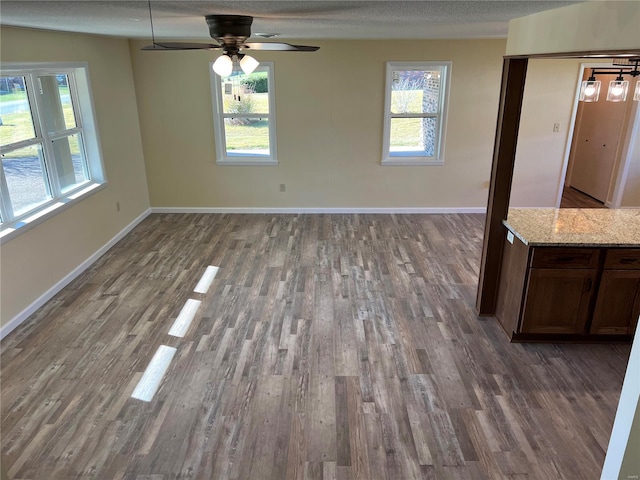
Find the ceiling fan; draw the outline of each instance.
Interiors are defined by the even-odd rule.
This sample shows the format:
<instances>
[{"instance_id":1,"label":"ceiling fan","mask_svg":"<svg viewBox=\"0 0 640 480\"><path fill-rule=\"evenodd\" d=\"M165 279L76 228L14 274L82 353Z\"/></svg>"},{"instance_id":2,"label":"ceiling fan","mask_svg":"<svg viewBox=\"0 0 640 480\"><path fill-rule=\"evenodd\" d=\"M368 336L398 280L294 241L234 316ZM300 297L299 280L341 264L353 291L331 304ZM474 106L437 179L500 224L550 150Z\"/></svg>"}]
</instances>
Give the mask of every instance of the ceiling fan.
<instances>
[{"instance_id":1,"label":"ceiling fan","mask_svg":"<svg viewBox=\"0 0 640 480\"><path fill-rule=\"evenodd\" d=\"M141 48L145 51L199 50L222 50L222 55L214 63L213 68L216 73L224 77L232 74L234 61L238 62L245 73L250 75L260 63L249 55L239 52L243 50L288 51L311 52L316 51L320 47L274 42L246 42L251 35L252 16L242 15L206 15L205 19L209 28L210 36L218 43L160 42L156 42L153 30L153 20L151 16L150 0L149 2L149 10L151 22L152 44Z\"/></svg>"}]
</instances>

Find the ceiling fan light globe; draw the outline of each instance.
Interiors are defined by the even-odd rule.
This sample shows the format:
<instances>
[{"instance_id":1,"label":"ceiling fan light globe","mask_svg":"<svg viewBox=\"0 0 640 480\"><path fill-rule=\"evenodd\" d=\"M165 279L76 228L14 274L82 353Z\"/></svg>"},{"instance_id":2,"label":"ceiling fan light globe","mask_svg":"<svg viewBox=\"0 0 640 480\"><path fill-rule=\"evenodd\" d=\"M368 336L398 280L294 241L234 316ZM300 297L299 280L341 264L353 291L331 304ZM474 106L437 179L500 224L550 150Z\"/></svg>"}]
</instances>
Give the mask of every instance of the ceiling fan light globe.
<instances>
[{"instance_id":1,"label":"ceiling fan light globe","mask_svg":"<svg viewBox=\"0 0 640 480\"><path fill-rule=\"evenodd\" d=\"M239 62L243 72L248 75L252 73L259 66L259 62L253 57L245 54Z\"/></svg>"},{"instance_id":2,"label":"ceiling fan light globe","mask_svg":"<svg viewBox=\"0 0 640 480\"><path fill-rule=\"evenodd\" d=\"M222 77L227 77L232 74L233 68L233 63L232 59L228 56L223 54L215 61L212 68L215 73Z\"/></svg>"}]
</instances>

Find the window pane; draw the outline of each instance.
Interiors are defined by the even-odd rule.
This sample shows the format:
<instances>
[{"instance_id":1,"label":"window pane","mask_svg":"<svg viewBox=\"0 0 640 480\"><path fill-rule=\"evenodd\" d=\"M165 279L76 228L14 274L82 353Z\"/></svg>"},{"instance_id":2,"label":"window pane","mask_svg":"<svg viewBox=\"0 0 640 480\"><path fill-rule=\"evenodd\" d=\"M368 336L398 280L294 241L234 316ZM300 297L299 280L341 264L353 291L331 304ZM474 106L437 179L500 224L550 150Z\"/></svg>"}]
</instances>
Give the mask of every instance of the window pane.
<instances>
[{"instance_id":1,"label":"window pane","mask_svg":"<svg viewBox=\"0 0 640 480\"><path fill-rule=\"evenodd\" d=\"M25 78L21 76L16 77L2 76L0 79L0 145L5 146L18 142L34 138L35 134L31 112L26 90L25 82Z\"/></svg>"},{"instance_id":2,"label":"window pane","mask_svg":"<svg viewBox=\"0 0 640 480\"><path fill-rule=\"evenodd\" d=\"M230 119L226 118L224 122L227 155L248 155L269 156L270 152L269 145L269 123L267 119L254 119L238 118Z\"/></svg>"},{"instance_id":3,"label":"window pane","mask_svg":"<svg viewBox=\"0 0 640 480\"><path fill-rule=\"evenodd\" d=\"M437 68L433 70L407 71L392 71L391 113L437 113L440 94L440 72Z\"/></svg>"},{"instance_id":4,"label":"window pane","mask_svg":"<svg viewBox=\"0 0 640 480\"><path fill-rule=\"evenodd\" d=\"M2 155L2 164L15 217L18 216L48 201L51 197L48 192L46 176L41 145L40 144L20 149Z\"/></svg>"},{"instance_id":5,"label":"window pane","mask_svg":"<svg viewBox=\"0 0 640 480\"><path fill-rule=\"evenodd\" d=\"M41 115L44 129L50 133L59 132L76 127L76 122L71 101L69 89L69 83L67 75L42 75L37 77L39 90L38 94L41 96Z\"/></svg>"},{"instance_id":6,"label":"window pane","mask_svg":"<svg viewBox=\"0 0 640 480\"><path fill-rule=\"evenodd\" d=\"M261 71L246 75L247 74L234 75L226 79L221 79L221 84L223 100L223 109L224 113L245 113L268 114L269 110L268 92L269 90L267 72Z\"/></svg>"},{"instance_id":7,"label":"window pane","mask_svg":"<svg viewBox=\"0 0 640 480\"><path fill-rule=\"evenodd\" d=\"M395 156L434 156L435 152L436 126L436 118L391 118L390 141L390 155Z\"/></svg>"},{"instance_id":8,"label":"window pane","mask_svg":"<svg viewBox=\"0 0 640 480\"><path fill-rule=\"evenodd\" d=\"M78 134L57 139L52 142L57 173L62 193L65 193L88 180L86 165L80 136Z\"/></svg>"}]
</instances>

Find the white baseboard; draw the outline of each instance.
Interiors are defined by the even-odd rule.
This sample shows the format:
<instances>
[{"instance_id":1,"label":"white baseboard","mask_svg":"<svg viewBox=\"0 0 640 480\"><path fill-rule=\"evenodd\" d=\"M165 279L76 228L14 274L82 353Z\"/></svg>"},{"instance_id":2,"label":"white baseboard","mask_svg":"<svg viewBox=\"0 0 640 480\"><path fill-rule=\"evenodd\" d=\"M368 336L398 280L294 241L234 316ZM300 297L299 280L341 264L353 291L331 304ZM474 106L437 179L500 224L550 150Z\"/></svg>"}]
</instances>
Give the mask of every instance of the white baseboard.
<instances>
[{"instance_id":1,"label":"white baseboard","mask_svg":"<svg viewBox=\"0 0 640 480\"><path fill-rule=\"evenodd\" d=\"M249 207L152 207L152 213L186 213L219 214L352 214L356 213L369 214L441 214L486 213L485 207L408 207L374 208L368 207L364 208L356 207L334 208L322 207L300 208L296 207L292 208L287 208L275 207L271 208Z\"/></svg>"},{"instance_id":2,"label":"white baseboard","mask_svg":"<svg viewBox=\"0 0 640 480\"><path fill-rule=\"evenodd\" d=\"M0 339L2 339L17 327L39 308L56 295L61 290L82 273L96 261L151 213L151 209L147 209L97 251L84 261L72 271L39 297L25 309L0 328Z\"/></svg>"}]
</instances>

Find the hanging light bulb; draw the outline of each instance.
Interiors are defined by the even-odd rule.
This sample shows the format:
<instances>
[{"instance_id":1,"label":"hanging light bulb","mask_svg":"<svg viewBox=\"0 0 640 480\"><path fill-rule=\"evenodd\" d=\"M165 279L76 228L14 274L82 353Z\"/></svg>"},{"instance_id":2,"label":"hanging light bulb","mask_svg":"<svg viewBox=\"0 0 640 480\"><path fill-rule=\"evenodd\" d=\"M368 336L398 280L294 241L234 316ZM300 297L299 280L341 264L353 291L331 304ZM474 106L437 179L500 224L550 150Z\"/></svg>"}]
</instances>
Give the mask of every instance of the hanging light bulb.
<instances>
[{"instance_id":1,"label":"hanging light bulb","mask_svg":"<svg viewBox=\"0 0 640 480\"><path fill-rule=\"evenodd\" d=\"M241 58L239 63L244 73L248 75L252 73L259 65L259 62L254 58L249 55L244 54Z\"/></svg>"},{"instance_id":2,"label":"hanging light bulb","mask_svg":"<svg viewBox=\"0 0 640 480\"><path fill-rule=\"evenodd\" d=\"M580 93L579 100L585 102L597 102L599 98L601 83L600 81L596 80L592 70L592 74L587 80L582 82L581 87Z\"/></svg>"},{"instance_id":3,"label":"hanging light bulb","mask_svg":"<svg viewBox=\"0 0 640 480\"><path fill-rule=\"evenodd\" d=\"M626 99L628 90L629 82L623 79L621 71L620 75L614 80L609 83L609 87L607 96L606 100L612 102L624 102Z\"/></svg>"},{"instance_id":4,"label":"hanging light bulb","mask_svg":"<svg viewBox=\"0 0 640 480\"><path fill-rule=\"evenodd\" d=\"M228 77L232 73L233 69L233 62L231 58L227 55L223 54L214 62L213 67L213 71L217 74L222 77Z\"/></svg>"}]
</instances>

